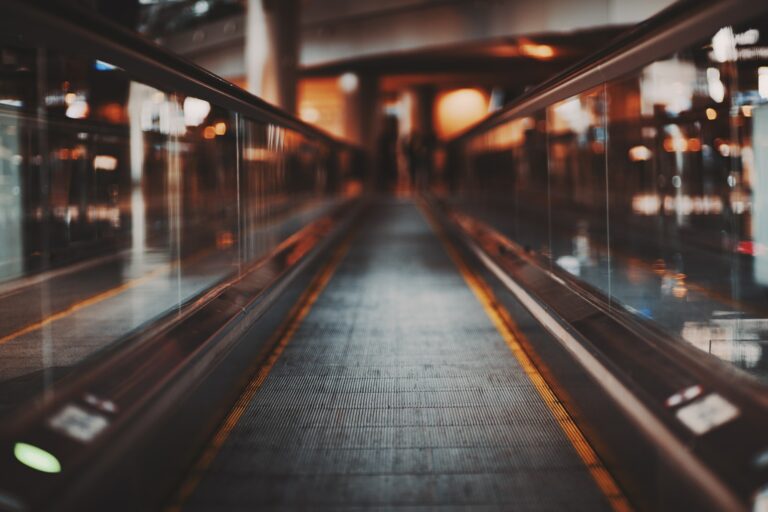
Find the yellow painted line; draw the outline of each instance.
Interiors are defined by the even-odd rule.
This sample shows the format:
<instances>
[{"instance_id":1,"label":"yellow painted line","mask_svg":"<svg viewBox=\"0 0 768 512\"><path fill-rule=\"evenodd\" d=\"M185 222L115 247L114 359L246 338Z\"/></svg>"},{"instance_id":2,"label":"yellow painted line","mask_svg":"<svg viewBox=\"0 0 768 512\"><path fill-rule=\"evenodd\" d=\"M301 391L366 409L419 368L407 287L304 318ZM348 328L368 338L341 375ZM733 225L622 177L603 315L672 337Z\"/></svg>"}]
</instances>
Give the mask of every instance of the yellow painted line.
<instances>
[{"instance_id":1,"label":"yellow painted line","mask_svg":"<svg viewBox=\"0 0 768 512\"><path fill-rule=\"evenodd\" d=\"M0 338L0 346L20 337L40 329L56 321L64 318L78 311L113 297L128 289L135 287L148 281L167 271L169 272L179 266L179 262L163 263L157 268L142 276L128 281L120 285L77 302L38 321L25 326ZM185 266L197 261L211 253L211 249L206 249L182 261ZM285 243L293 240L301 231L291 236L277 247L283 247Z\"/></svg>"},{"instance_id":2,"label":"yellow painted line","mask_svg":"<svg viewBox=\"0 0 768 512\"><path fill-rule=\"evenodd\" d=\"M128 281L121 285L90 297L48 316L41 320L30 324L26 326L0 338L0 345L4 344L26 334L30 333L42 328L47 325L70 315L85 308L115 296L126 290L136 286L154 278L158 275L169 270L171 266L167 264L162 264L161 266L141 277Z\"/></svg>"},{"instance_id":3,"label":"yellow painted line","mask_svg":"<svg viewBox=\"0 0 768 512\"><path fill-rule=\"evenodd\" d=\"M255 395L262 385L297 330L310 311L320 295L332 277L349 248L351 236L339 246L321 272L317 275L289 314L287 324L279 331L278 340L266 360L260 365L231 410L194 466L176 494L173 503L166 508L164 512L179 512L200 482L206 471L237 424Z\"/></svg>"},{"instance_id":4,"label":"yellow painted line","mask_svg":"<svg viewBox=\"0 0 768 512\"><path fill-rule=\"evenodd\" d=\"M124 291L149 281L166 272L171 272L181 265L189 265L198 261L211 253L213 249L205 249L181 262L177 261L159 264L158 267L152 270L140 277L129 280L118 286L97 294L75 303L68 307L46 317L39 321L30 324L7 335L0 337L0 346L28 333L33 332L51 323L66 317L78 311L118 295Z\"/></svg>"},{"instance_id":5,"label":"yellow painted line","mask_svg":"<svg viewBox=\"0 0 768 512\"><path fill-rule=\"evenodd\" d=\"M450 242L441 228L431 216L426 206L419 204L422 213L426 217L467 284L483 307L488 316L537 391L581 459L598 487L616 512L629 512L633 510L623 493L579 428L558 399L516 337L512 327L514 322L504 308L498 302L486 283L472 272Z\"/></svg>"}]
</instances>

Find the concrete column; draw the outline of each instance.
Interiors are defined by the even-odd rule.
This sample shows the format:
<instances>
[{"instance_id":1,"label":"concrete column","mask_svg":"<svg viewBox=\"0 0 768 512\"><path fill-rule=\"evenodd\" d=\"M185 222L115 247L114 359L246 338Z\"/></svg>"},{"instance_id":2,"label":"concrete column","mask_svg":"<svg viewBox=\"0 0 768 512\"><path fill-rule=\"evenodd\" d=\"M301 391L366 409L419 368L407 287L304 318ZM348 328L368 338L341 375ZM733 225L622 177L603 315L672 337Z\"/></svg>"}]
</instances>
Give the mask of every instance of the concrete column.
<instances>
[{"instance_id":1,"label":"concrete column","mask_svg":"<svg viewBox=\"0 0 768 512\"><path fill-rule=\"evenodd\" d=\"M416 128L425 135L434 136L434 121L433 112L436 94L436 88L431 85L423 85L416 88L417 105L416 106Z\"/></svg>"},{"instance_id":2,"label":"concrete column","mask_svg":"<svg viewBox=\"0 0 768 512\"><path fill-rule=\"evenodd\" d=\"M346 80L345 75L354 76L354 89L346 90L342 85L341 89L344 96L344 131L347 139L367 148L373 148L376 136L375 131L378 85L378 77L370 74L354 74L350 73L341 76L340 81Z\"/></svg>"},{"instance_id":3,"label":"concrete column","mask_svg":"<svg viewBox=\"0 0 768 512\"><path fill-rule=\"evenodd\" d=\"M248 0L246 19L246 28L245 67L248 90L263 99L291 113L296 113L297 66L299 43L299 0Z\"/></svg>"},{"instance_id":4,"label":"concrete column","mask_svg":"<svg viewBox=\"0 0 768 512\"><path fill-rule=\"evenodd\" d=\"M372 151L375 146L377 134L377 126L380 122L381 109L379 103L379 76L368 74L363 74L360 76L359 107L360 131L360 141L362 145Z\"/></svg>"}]
</instances>

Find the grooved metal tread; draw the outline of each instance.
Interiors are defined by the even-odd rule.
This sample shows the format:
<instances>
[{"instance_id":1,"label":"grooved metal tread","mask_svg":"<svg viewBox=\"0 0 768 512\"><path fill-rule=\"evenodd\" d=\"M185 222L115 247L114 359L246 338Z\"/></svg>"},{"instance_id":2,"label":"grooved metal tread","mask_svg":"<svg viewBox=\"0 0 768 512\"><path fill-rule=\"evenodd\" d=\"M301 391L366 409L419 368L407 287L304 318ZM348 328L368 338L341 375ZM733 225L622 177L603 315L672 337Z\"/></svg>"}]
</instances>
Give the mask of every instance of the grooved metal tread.
<instances>
[{"instance_id":1,"label":"grooved metal tread","mask_svg":"<svg viewBox=\"0 0 768 512\"><path fill-rule=\"evenodd\" d=\"M186 511L295 510L447 510L497 511L502 510L609 510L608 503L550 412L416 207L411 202L393 200L373 206L348 253L249 405L185 506Z\"/></svg>"}]
</instances>

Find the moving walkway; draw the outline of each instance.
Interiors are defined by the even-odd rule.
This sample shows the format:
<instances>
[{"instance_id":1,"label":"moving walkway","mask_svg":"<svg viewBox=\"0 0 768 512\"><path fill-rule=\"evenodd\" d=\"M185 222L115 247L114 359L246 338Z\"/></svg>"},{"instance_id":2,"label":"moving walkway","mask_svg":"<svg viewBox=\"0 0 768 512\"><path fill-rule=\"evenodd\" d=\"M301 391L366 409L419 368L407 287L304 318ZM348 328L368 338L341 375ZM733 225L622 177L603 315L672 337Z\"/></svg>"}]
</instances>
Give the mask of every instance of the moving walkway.
<instances>
[{"instance_id":1,"label":"moving walkway","mask_svg":"<svg viewBox=\"0 0 768 512\"><path fill-rule=\"evenodd\" d=\"M765 171L767 6L738 0L679 3L605 48L601 53L533 90L448 143L444 186L416 197L384 197L367 190L363 151L310 126L119 27L68 4L6 1L2 21L0 292L0 510L434 510L762 510L768 505L767 398L765 387L765 303L762 175Z\"/></svg>"}]
</instances>

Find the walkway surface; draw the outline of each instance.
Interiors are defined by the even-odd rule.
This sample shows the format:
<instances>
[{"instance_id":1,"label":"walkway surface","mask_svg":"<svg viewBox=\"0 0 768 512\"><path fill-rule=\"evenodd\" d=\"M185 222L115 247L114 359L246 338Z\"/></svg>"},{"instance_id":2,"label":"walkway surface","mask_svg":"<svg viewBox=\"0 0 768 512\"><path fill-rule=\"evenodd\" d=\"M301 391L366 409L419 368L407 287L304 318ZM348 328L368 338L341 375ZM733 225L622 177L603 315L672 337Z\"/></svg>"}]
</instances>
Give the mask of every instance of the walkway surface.
<instances>
[{"instance_id":1,"label":"walkway surface","mask_svg":"<svg viewBox=\"0 0 768 512\"><path fill-rule=\"evenodd\" d=\"M608 503L551 412L458 271L437 237L413 203L393 200L371 208L344 259L238 421L184 506L187 511L252 510L609 510Z\"/></svg>"}]
</instances>

